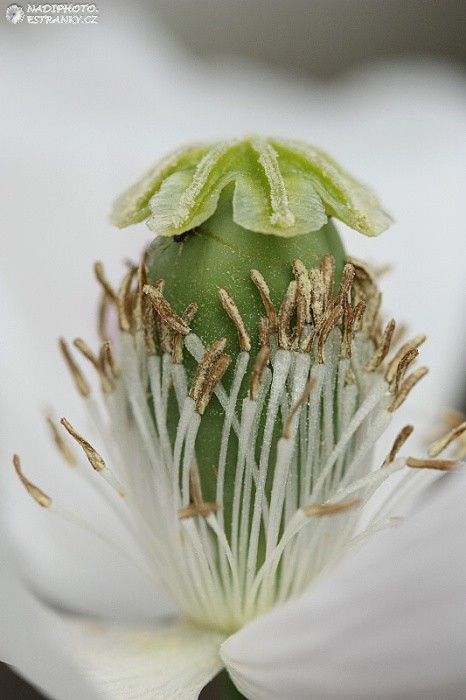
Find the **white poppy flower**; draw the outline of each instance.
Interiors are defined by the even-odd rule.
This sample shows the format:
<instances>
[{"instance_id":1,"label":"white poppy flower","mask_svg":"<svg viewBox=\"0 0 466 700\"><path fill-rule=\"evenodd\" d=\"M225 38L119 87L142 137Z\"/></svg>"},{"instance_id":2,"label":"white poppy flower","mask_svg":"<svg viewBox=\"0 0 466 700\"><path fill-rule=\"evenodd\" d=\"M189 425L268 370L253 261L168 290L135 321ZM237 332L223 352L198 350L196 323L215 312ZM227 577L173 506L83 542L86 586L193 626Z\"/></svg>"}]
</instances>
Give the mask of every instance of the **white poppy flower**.
<instances>
[{"instance_id":1,"label":"white poppy flower","mask_svg":"<svg viewBox=\"0 0 466 700\"><path fill-rule=\"evenodd\" d=\"M406 496L424 490L434 470L455 470L459 461L441 455L463 436L466 424L459 424L431 445L428 457L403 454L413 426L407 425L398 433L382 465L373 464L373 447L426 369L413 369L422 335L396 345L394 321L381 325L378 283L370 268L354 260L344 263L341 245L328 216L335 216L371 236L389 223L374 196L321 153L300 145L254 139L188 154L153 172L118 202L117 219L127 224L151 210L150 228L164 233L139 267L131 267L116 292L98 263L95 273L104 291L98 325L103 345L96 353L80 338L74 345L96 370L102 397L97 398L68 345L62 341L63 355L90 414L93 436L66 419L48 422L61 456L84 479L91 479L96 501L84 512L64 508L24 474L19 457L14 457L15 472L40 507L104 543L173 600L181 616L133 625L67 615L45 608L6 569L5 582L12 601L21 595L22 613L48 628L41 652L48 673L38 672L35 643L23 651L17 637L25 632L12 607L2 612L5 636L3 655L54 697L194 699L223 666L246 698L450 698L461 698L466 690L463 656L466 646L466 561L457 557L466 540L465 478L463 474L448 475L445 486L434 481L435 495L397 528L392 517ZM57 640L61 640L70 686L51 670ZM291 258L293 275L283 274L282 249ZM235 191L230 186L228 158L234 159ZM318 223L305 232L303 211ZM396 482L374 503L383 483ZM275 241L299 225L292 240ZM65 439L71 437L79 447L79 456ZM114 526L109 529L104 513L112 513ZM246 283L251 257L258 260ZM228 282L216 290L217 274ZM225 337L214 337L220 326Z\"/></svg>"}]
</instances>

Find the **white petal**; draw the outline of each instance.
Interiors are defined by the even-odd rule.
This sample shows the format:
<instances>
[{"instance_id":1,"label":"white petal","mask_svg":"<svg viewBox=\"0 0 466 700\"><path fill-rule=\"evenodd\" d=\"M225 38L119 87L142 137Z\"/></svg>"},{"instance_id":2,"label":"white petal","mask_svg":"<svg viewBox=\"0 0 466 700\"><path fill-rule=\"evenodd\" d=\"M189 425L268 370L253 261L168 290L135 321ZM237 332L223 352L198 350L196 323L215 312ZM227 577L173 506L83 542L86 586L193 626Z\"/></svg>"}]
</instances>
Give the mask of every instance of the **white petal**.
<instances>
[{"instance_id":1,"label":"white petal","mask_svg":"<svg viewBox=\"0 0 466 700\"><path fill-rule=\"evenodd\" d=\"M113 626L90 622L68 622L62 627L64 636L97 688L113 698L146 700L195 700L204 686L223 668L218 649L226 636L200 629L181 621L164 623L158 627L144 626Z\"/></svg>"},{"instance_id":2,"label":"white petal","mask_svg":"<svg viewBox=\"0 0 466 700\"><path fill-rule=\"evenodd\" d=\"M232 677L245 695L254 700L307 700L312 697L321 700L357 699L362 700L460 700L466 693L466 475L451 475L435 486L438 490L425 506L403 525L377 535L332 573L325 576L303 595L254 622L228 639L221 648L222 657Z\"/></svg>"},{"instance_id":3,"label":"white petal","mask_svg":"<svg viewBox=\"0 0 466 700\"><path fill-rule=\"evenodd\" d=\"M101 700L104 696L93 690L84 677L81 670L74 660L64 654L59 638L53 636L54 616L50 614L30 595L16 576L0 540L0 586L2 602L0 608L0 659L15 666L20 673L49 696L58 700Z\"/></svg>"}]
</instances>

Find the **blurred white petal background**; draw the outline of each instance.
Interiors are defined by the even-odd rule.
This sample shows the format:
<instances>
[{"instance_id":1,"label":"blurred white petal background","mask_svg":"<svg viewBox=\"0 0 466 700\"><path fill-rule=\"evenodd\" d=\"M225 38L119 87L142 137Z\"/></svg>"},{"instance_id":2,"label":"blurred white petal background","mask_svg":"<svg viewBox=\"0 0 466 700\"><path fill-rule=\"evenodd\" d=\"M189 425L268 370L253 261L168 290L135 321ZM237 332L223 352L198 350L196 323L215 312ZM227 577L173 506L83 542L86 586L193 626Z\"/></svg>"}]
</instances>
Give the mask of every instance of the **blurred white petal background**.
<instances>
[{"instance_id":1,"label":"blurred white petal background","mask_svg":"<svg viewBox=\"0 0 466 700\"><path fill-rule=\"evenodd\" d=\"M465 301L464 164L466 160L464 75L456 63L435 60L385 59L343 73L329 82L240 57L220 54L217 36L202 59L170 34L160 16L173 22L182 37L191 34L196 49L208 36L209 3L171 3L159 3L160 17L149 3L99 3L99 25L75 26L0 25L1 91L1 222L0 291L2 326L1 349L1 414L2 510L23 554L23 564L47 595L51 577L61 605L69 605L78 596L77 609L135 616L161 610L148 584L139 600L127 600L134 574L102 549L92 550L85 561L75 554L81 550L82 536L46 517L20 489L9 467L13 450L21 453L27 474L58 500L71 504L75 495L92 509L91 497L55 458L41 415L52 407L57 418L64 414L84 426L83 414L57 350L56 336L82 336L95 343L95 306L98 290L90 272L94 259L104 260L111 278L118 279L124 259L135 259L151 237L144 225L118 232L106 222L112 200L153 162L180 143L259 132L306 140L327 150L349 170L374 187L397 222L381 239L369 240L352 231L343 231L348 252L381 266L394 266L384 280L386 312L407 323L414 334L425 330L429 337L421 356L432 371L413 396L403 419L421 424L421 439L432 426L433 416L449 405L461 406L464 391ZM320 4L292 3L289 11L325 13ZM215 12L211 17L213 30L229 33L224 3L224 25ZM112 596L101 581L104 569L113 581ZM270 20L280 10L272 2ZM271 51L257 51L263 61ZM278 39L264 30L268 42ZM66 557L66 569L55 566Z\"/></svg>"}]
</instances>

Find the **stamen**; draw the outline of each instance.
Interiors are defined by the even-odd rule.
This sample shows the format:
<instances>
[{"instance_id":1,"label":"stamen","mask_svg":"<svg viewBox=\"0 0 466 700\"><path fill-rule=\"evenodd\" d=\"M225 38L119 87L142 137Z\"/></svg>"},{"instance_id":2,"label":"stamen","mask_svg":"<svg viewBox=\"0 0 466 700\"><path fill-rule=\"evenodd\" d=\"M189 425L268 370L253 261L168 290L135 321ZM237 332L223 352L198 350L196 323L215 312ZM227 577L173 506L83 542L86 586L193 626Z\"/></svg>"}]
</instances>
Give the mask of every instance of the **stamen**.
<instances>
[{"instance_id":1,"label":"stamen","mask_svg":"<svg viewBox=\"0 0 466 700\"><path fill-rule=\"evenodd\" d=\"M230 365L232 358L228 355L223 355L214 365L206 379L196 404L196 412L202 415L204 412L217 385L221 380Z\"/></svg>"},{"instance_id":2,"label":"stamen","mask_svg":"<svg viewBox=\"0 0 466 700\"><path fill-rule=\"evenodd\" d=\"M259 345L261 348L266 347L270 347L271 343L271 327L270 320L266 317L261 317L259 320L259 328L258 332L259 340Z\"/></svg>"},{"instance_id":3,"label":"stamen","mask_svg":"<svg viewBox=\"0 0 466 700\"><path fill-rule=\"evenodd\" d=\"M405 425L398 434L389 453L383 462L382 467L385 467L391 464L395 459L398 453L401 448L415 428L411 425Z\"/></svg>"},{"instance_id":4,"label":"stamen","mask_svg":"<svg viewBox=\"0 0 466 700\"><path fill-rule=\"evenodd\" d=\"M385 375L386 380L390 384L394 381L399 363L402 357L411 349L418 348L426 339L426 335L420 334L403 344L389 363L386 370Z\"/></svg>"},{"instance_id":5,"label":"stamen","mask_svg":"<svg viewBox=\"0 0 466 700\"><path fill-rule=\"evenodd\" d=\"M438 439L433 443L429 446L428 453L430 457L435 457L445 450L451 443L462 435L466 432L466 421L449 431L447 434Z\"/></svg>"},{"instance_id":6,"label":"stamen","mask_svg":"<svg viewBox=\"0 0 466 700\"><path fill-rule=\"evenodd\" d=\"M254 402L257 398L262 382L264 371L268 365L270 357L270 346L263 346L259 351L251 374L249 388L249 399Z\"/></svg>"},{"instance_id":7,"label":"stamen","mask_svg":"<svg viewBox=\"0 0 466 700\"><path fill-rule=\"evenodd\" d=\"M165 323L174 331L184 336L190 334L190 328L182 318L175 313L169 303L164 297L162 291L161 286L157 282L157 286L146 284L143 289L144 293L148 295L157 312Z\"/></svg>"},{"instance_id":8,"label":"stamen","mask_svg":"<svg viewBox=\"0 0 466 700\"><path fill-rule=\"evenodd\" d=\"M297 325L301 327L305 324L309 324L312 322L311 311L311 282L307 270L302 262L298 259L294 259L292 263L293 269L295 275L298 291L298 318Z\"/></svg>"},{"instance_id":9,"label":"stamen","mask_svg":"<svg viewBox=\"0 0 466 700\"><path fill-rule=\"evenodd\" d=\"M141 330L144 326L144 316L145 298L143 290L148 281L148 269L146 264L142 263L138 268L138 280L135 306L134 311L134 316L136 328L137 330Z\"/></svg>"},{"instance_id":10,"label":"stamen","mask_svg":"<svg viewBox=\"0 0 466 700\"><path fill-rule=\"evenodd\" d=\"M398 364L394 381L390 384L390 388L395 394L398 393L401 381L405 375L409 367L415 360L419 354L418 348L412 348L406 352L400 360Z\"/></svg>"},{"instance_id":11,"label":"stamen","mask_svg":"<svg viewBox=\"0 0 466 700\"><path fill-rule=\"evenodd\" d=\"M325 503L306 506L302 508L303 513L308 517L320 517L337 514L360 507L362 503L361 499L357 498L337 503Z\"/></svg>"},{"instance_id":12,"label":"stamen","mask_svg":"<svg viewBox=\"0 0 466 700\"><path fill-rule=\"evenodd\" d=\"M327 288L327 304L331 303L333 299L333 293L335 281L335 259L333 255L326 254L328 255L324 255L321 264L322 274L324 283Z\"/></svg>"},{"instance_id":13,"label":"stamen","mask_svg":"<svg viewBox=\"0 0 466 700\"><path fill-rule=\"evenodd\" d=\"M399 408L404 402L413 388L428 372L428 367L422 367L415 371L404 381L394 399L387 410L393 412Z\"/></svg>"},{"instance_id":14,"label":"stamen","mask_svg":"<svg viewBox=\"0 0 466 700\"><path fill-rule=\"evenodd\" d=\"M259 292L266 311L267 316L270 322L271 330L272 332L276 331L277 323L277 316L275 308L270 297L269 289L261 273L254 269L250 271L251 279L257 288Z\"/></svg>"},{"instance_id":15,"label":"stamen","mask_svg":"<svg viewBox=\"0 0 466 700\"><path fill-rule=\"evenodd\" d=\"M81 352L84 357L90 361L98 373L101 383L102 389L104 393L111 393L114 388L112 383L107 376L103 367L100 359L96 357L85 341L77 337L74 341L75 347Z\"/></svg>"},{"instance_id":16,"label":"stamen","mask_svg":"<svg viewBox=\"0 0 466 700\"><path fill-rule=\"evenodd\" d=\"M103 262L97 261L94 266L95 275L98 281L102 287L105 295L115 303L117 303L117 295L105 275L104 269Z\"/></svg>"},{"instance_id":17,"label":"stamen","mask_svg":"<svg viewBox=\"0 0 466 700\"><path fill-rule=\"evenodd\" d=\"M311 289L311 307L312 319L315 326L318 325L326 309L327 295L327 291L322 272L319 268L310 269L309 277L310 275Z\"/></svg>"},{"instance_id":18,"label":"stamen","mask_svg":"<svg viewBox=\"0 0 466 700\"><path fill-rule=\"evenodd\" d=\"M121 497L125 497L125 492L113 473L106 465L105 462L101 456L84 437L79 434L65 418L61 418L60 422L70 435L76 440L83 450L89 462L94 470L102 475L109 484L118 492Z\"/></svg>"},{"instance_id":19,"label":"stamen","mask_svg":"<svg viewBox=\"0 0 466 700\"><path fill-rule=\"evenodd\" d=\"M64 339L60 338L59 342L62 353L66 363L70 371L76 387L79 393L84 397L88 397L90 394L90 387L78 366L75 362Z\"/></svg>"},{"instance_id":20,"label":"stamen","mask_svg":"<svg viewBox=\"0 0 466 700\"><path fill-rule=\"evenodd\" d=\"M130 293L133 280L137 272L137 268L133 266L124 278L117 294L117 304L120 326L123 331L130 332L132 326L131 322L130 301Z\"/></svg>"},{"instance_id":21,"label":"stamen","mask_svg":"<svg viewBox=\"0 0 466 700\"><path fill-rule=\"evenodd\" d=\"M77 461L73 453L61 435L55 422L50 415L45 418L51 430L53 439L56 446L67 463L71 466L76 466Z\"/></svg>"},{"instance_id":22,"label":"stamen","mask_svg":"<svg viewBox=\"0 0 466 700\"><path fill-rule=\"evenodd\" d=\"M459 464L457 460L449 460L427 459L420 459L412 457L408 457L406 461L407 466L412 468L429 469L434 469L442 471L450 471L456 468L458 468Z\"/></svg>"},{"instance_id":23,"label":"stamen","mask_svg":"<svg viewBox=\"0 0 466 700\"><path fill-rule=\"evenodd\" d=\"M48 508L52 505L52 499L40 489L27 479L23 473L21 468L21 464L19 456L15 454L13 457L13 463L17 474L21 482L32 497L41 507Z\"/></svg>"},{"instance_id":24,"label":"stamen","mask_svg":"<svg viewBox=\"0 0 466 700\"><path fill-rule=\"evenodd\" d=\"M378 369L389 352L396 326L395 320L391 319L388 323L383 334L382 340L374 354L366 364L366 371L372 372Z\"/></svg>"},{"instance_id":25,"label":"stamen","mask_svg":"<svg viewBox=\"0 0 466 700\"><path fill-rule=\"evenodd\" d=\"M220 288L218 291L220 299L224 308L228 315L235 325L238 333L240 348L242 352L249 352L251 349L251 344L249 335L246 330L243 320L237 307L233 299L226 289Z\"/></svg>"},{"instance_id":26,"label":"stamen","mask_svg":"<svg viewBox=\"0 0 466 700\"><path fill-rule=\"evenodd\" d=\"M201 393L202 389L213 366L217 360L222 354L227 344L227 340L222 338L212 344L205 352L197 368L189 395L195 402L197 402Z\"/></svg>"},{"instance_id":27,"label":"stamen","mask_svg":"<svg viewBox=\"0 0 466 700\"><path fill-rule=\"evenodd\" d=\"M64 417L59 421L67 431L78 443L84 451L93 469L98 472L103 471L106 467L104 460L90 444L87 440L86 440L78 433L74 429L68 421Z\"/></svg>"},{"instance_id":28,"label":"stamen","mask_svg":"<svg viewBox=\"0 0 466 700\"><path fill-rule=\"evenodd\" d=\"M107 338L106 326L107 322L107 316L109 308L109 305L112 301L108 295L104 292L101 296L98 309L97 326L97 330L99 339L104 342Z\"/></svg>"},{"instance_id":29,"label":"stamen","mask_svg":"<svg viewBox=\"0 0 466 700\"><path fill-rule=\"evenodd\" d=\"M290 282L278 315L278 323L277 327L278 333L278 344L280 348L285 349L289 348L290 343L288 335L289 331L289 327L296 303L297 297L297 284L294 280Z\"/></svg>"},{"instance_id":30,"label":"stamen","mask_svg":"<svg viewBox=\"0 0 466 700\"><path fill-rule=\"evenodd\" d=\"M325 321L320 331L317 346L317 351L316 360L318 364L324 364L324 346L327 340L329 334L332 329L339 321L343 313L342 307L338 305L334 307L329 316Z\"/></svg>"},{"instance_id":31,"label":"stamen","mask_svg":"<svg viewBox=\"0 0 466 700\"><path fill-rule=\"evenodd\" d=\"M153 306L150 304L145 306L143 322L144 339L146 350L149 356L153 356L157 354L157 348L155 340L156 320L156 315Z\"/></svg>"},{"instance_id":32,"label":"stamen","mask_svg":"<svg viewBox=\"0 0 466 700\"><path fill-rule=\"evenodd\" d=\"M121 369L117 366L110 341L106 340L101 346L100 355L100 364L105 372L105 365L107 365L114 379L117 379L121 374Z\"/></svg>"},{"instance_id":33,"label":"stamen","mask_svg":"<svg viewBox=\"0 0 466 700\"><path fill-rule=\"evenodd\" d=\"M349 302L349 295L355 274L355 266L350 263L346 263L343 269L342 276L339 290L335 302L336 305L343 305L346 298Z\"/></svg>"}]
</instances>

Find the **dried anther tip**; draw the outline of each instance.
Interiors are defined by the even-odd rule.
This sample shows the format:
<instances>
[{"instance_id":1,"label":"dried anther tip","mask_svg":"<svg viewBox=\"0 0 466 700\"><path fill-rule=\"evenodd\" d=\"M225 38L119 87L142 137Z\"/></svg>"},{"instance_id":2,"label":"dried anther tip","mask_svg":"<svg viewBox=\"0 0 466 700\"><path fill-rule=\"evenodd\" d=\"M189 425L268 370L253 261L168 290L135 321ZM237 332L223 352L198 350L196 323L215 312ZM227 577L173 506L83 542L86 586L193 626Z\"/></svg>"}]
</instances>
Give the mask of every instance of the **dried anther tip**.
<instances>
[{"instance_id":1,"label":"dried anther tip","mask_svg":"<svg viewBox=\"0 0 466 700\"><path fill-rule=\"evenodd\" d=\"M27 479L23 473L21 468L21 464L19 456L15 454L13 457L13 465L20 480L28 492L41 507L48 508L52 505L52 499L40 489Z\"/></svg>"},{"instance_id":2,"label":"dried anther tip","mask_svg":"<svg viewBox=\"0 0 466 700\"><path fill-rule=\"evenodd\" d=\"M235 325L238 333L240 348L242 352L249 352L251 349L251 344L250 339L239 311L233 299L226 289L220 288L218 291L220 299L224 308L228 315Z\"/></svg>"},{"instance_id":3,"label":"dried anther tip","mask_svg":"<svg viewBox=\"0 0 466 700\"><path fill-rule=\"evenodd\" d=\"M401 448L415 428L411 425L405 425L401 430L397 436L389 453L383 462L382 467L390 465L395 460L396 456Z\"/></svg>"},{"instance_id":4,"label":"dried anther tip","mask_svg":"<svg viewBox=\"0 0 466 700\"><path fill-rule=\"evenodd\" d=\"M71 466L74 466L78 463L73 453L61 435L55 422L51 416L47 416L46 419L51 431L54 442L57 447L67 463Z\"/></svg>"},{"instance_id":5,"label":"dried anther tip","mask_svg":"<svg viewBox=\"0 0 466 700\"><path fill-rule=\"evenodd\" d=\"M66 363L70 371L78 392L84 397L88 397L90 394L90 388L81 371L75 362L64 339L60 339L59 342L62 353Z\"/></svg>"},{"instance_id":6,"label":"dried anther tip","mask_svg":"<svg viewBox=\"0 0 466 700\"><path fill-rule=\"evenodd\" d=\"M466 432L466 421L450 430L446 435L445 435L438 439L433 443L429 446L428 453L430 457L435 457L447 448L451 443L457 439Z\"/></svg>"},{"instance_id":7,"label":"dried anther tip","mask_svg":"<svg viewBox=\"0 0 466 700\"><path fill-rule=\"evenodd\" d=\"M88 441L79 434L65 418L61 418L60 422L67 431L76 441L81 447L85 453L93 469L98 472L103 471L106 467L104 460Z\"/></svg>"},{"instance_id":8,"label":"dried anther tip","mask_svg":"<svg viewBox=\"0 0 466 700\"><path fill-rule=\"evenodd\" d=\"M182 335L188 335L190 332L190 328L182 318L175 313L169 303L164 297L162 292L161 285L150 285L148 284L143 287L143 291L150 299L153 304L156 311L164 322L174 331Z\"/></svg>"},{"instance_id":9,"label":"dried anther tip","mask_svg":"<svg viewBox=\"0 0 466 700\"><path fill-rule=\"evenodd\" d=\"M95 275L102 288L105 293L113 302L117 303L117 295L105 275L104 267L101 261L97 261L94 266Z\"/></svg>"},{"instance_id":10,"label":"dried anther tip","mask_svg":"<svg viewBox=\"0 0 466 700\"><path fill-rule=\"evenodd\" d=\"M454 460L423 459L413 458L415 457L409 457L406 461L407 466L412 468L429 469L433 469L443 471L449 471L453 470L459 466L458 461Z\"/></svg>"}]
</instances>

